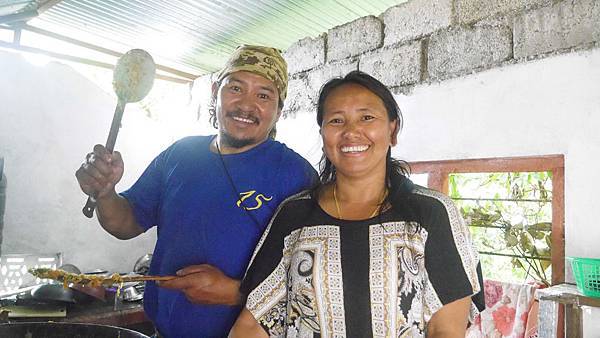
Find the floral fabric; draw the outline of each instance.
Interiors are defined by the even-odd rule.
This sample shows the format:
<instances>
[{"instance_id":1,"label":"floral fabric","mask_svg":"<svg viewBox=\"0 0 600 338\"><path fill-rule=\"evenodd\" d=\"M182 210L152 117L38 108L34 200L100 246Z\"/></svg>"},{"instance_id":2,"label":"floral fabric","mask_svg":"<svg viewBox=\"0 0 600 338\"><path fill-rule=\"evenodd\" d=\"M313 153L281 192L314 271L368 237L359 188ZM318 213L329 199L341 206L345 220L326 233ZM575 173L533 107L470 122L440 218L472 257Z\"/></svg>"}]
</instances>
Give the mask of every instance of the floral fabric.
<instances>
[{"instance_id":1,"label":"floral fabric","mask_svg":"<svg viewBox=\"0 0 600 338\"><path fill-rule=\"evenodd\" d=\"M540 287L539 285L519 284L509 283L490 280L485 280L484 284L486 309L480 313L479 317L475 319L474 324L468 329L466 338L502 338L506 337L513 338L533 338L537 336L537 304L534 300L535 291Z\"/></svg>"}]
</instances>

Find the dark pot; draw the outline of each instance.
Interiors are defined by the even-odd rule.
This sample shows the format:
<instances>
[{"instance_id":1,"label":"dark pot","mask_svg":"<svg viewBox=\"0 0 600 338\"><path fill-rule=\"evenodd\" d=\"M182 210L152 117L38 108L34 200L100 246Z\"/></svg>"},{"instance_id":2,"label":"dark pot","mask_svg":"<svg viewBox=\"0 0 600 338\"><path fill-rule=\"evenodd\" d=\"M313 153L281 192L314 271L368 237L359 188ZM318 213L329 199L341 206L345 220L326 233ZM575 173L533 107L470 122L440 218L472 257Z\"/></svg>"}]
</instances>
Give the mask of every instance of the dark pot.
<instances>
[{"instance_id":1,"label":"dark pot","mask_svg":"<svg viewBox=\"0 0 600 338\"><path fill-rule=\"evenodd\" d=\"M35 300L45 302L72 303L83 304L93 301L93 297L72 288L64 288L62 284L43 284L45 285L40 285L31 290L31 297Z\"/></svg>"},{"instance_id":2,"label":"dark pot","mask_svg":"<svg viewBox=\"0 0 600 338\"><path fill-rule=\"evenodd\" d=\"M0 324L0 337L21 338L118 338L150 338L141 333L127 329L112 326L91 324L65 323L33 322L23 322L21 323Z\"/></svg>"}]
</instances>

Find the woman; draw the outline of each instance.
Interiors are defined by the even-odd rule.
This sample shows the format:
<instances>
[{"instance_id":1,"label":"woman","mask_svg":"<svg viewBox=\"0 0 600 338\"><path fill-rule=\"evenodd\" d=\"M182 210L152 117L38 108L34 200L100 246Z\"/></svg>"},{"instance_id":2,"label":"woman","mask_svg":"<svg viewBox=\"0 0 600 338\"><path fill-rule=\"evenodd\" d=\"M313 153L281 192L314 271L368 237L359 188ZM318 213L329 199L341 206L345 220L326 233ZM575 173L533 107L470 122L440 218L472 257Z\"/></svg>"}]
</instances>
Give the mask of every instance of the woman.
<instances>
[{"instance_id":1,"label":"woman","mask_svg":"<svg viewBox=\"0 0 600 338\"><path fill-rule=\"evenodd\" d=\"M340 79L331 80L322 87L318 103L317 119L323 142L324 157L321 164L321 184L312 191L293 196L281 205L258 246L241 288L242 292L248 296L246 306L231 332L232 337L269 336L320 337L464 337L468 318L483 307L482 284L477 254L473 247L466 227L453 203L444 195L412 184L404 175L408 172L401 162L391 158L391 147L395 145L402 121L398 106L389 90L377 80L364 73L355 71Z\"/></svg>"}]
</instances>

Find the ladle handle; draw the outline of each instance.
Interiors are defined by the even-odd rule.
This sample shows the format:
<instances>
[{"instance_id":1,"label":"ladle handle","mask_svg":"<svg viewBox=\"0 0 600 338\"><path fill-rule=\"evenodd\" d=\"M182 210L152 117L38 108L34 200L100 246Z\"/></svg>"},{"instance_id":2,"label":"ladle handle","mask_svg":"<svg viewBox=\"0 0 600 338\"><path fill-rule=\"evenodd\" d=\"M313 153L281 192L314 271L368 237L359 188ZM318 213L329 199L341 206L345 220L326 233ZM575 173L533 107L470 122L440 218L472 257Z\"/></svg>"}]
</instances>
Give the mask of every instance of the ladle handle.
<instances>
[{"instance_id":1,"label":"ladle handle","mask_svg":"<svg viewBox=\"0 0 600 338\"><path fill-rule=\"evenodd\" d=\"M123 99L119 98L115 111L106 143L105 147L109 152L113 152L119 130L121 125L121 121L125 106L127 102ZM83 214L88 218L92 218L93 216L97 201L96 200L95 196L89 196L87 200L85 205L82 210Z\"/></svg>"},{"instance_id":2,"label":"ladle handle","mask_svg":"<svg viewBox=\"0 0 600 338\"><path fill-rule=\"evenodd\" d=\"M85 205L82 210L83 214L88 218L92 218L94 213L94 210L96 206L96 200L94 197L90 196L89 195Z\"/></svg>"}]
</instances>

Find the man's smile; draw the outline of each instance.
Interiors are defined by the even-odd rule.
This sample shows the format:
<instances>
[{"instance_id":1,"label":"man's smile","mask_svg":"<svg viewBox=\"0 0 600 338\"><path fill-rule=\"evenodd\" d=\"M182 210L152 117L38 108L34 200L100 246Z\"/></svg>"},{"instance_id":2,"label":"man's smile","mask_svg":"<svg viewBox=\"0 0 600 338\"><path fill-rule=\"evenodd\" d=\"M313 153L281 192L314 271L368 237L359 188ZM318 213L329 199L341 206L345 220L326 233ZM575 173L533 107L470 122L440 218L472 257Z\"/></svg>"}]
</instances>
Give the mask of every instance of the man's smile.
<instances>
[{"instance_id":1,"label":"man's smile","mask_svg":"<svg viewBox=\"0 0 600 338\"><path fill-rule=\"evenodd\" d=\"M235 113L230 113L226 115L235 121L246 124L259 124L259 122L257 118L250 116L244 116L243 114Z\"/></svg>"}]
</instances>

